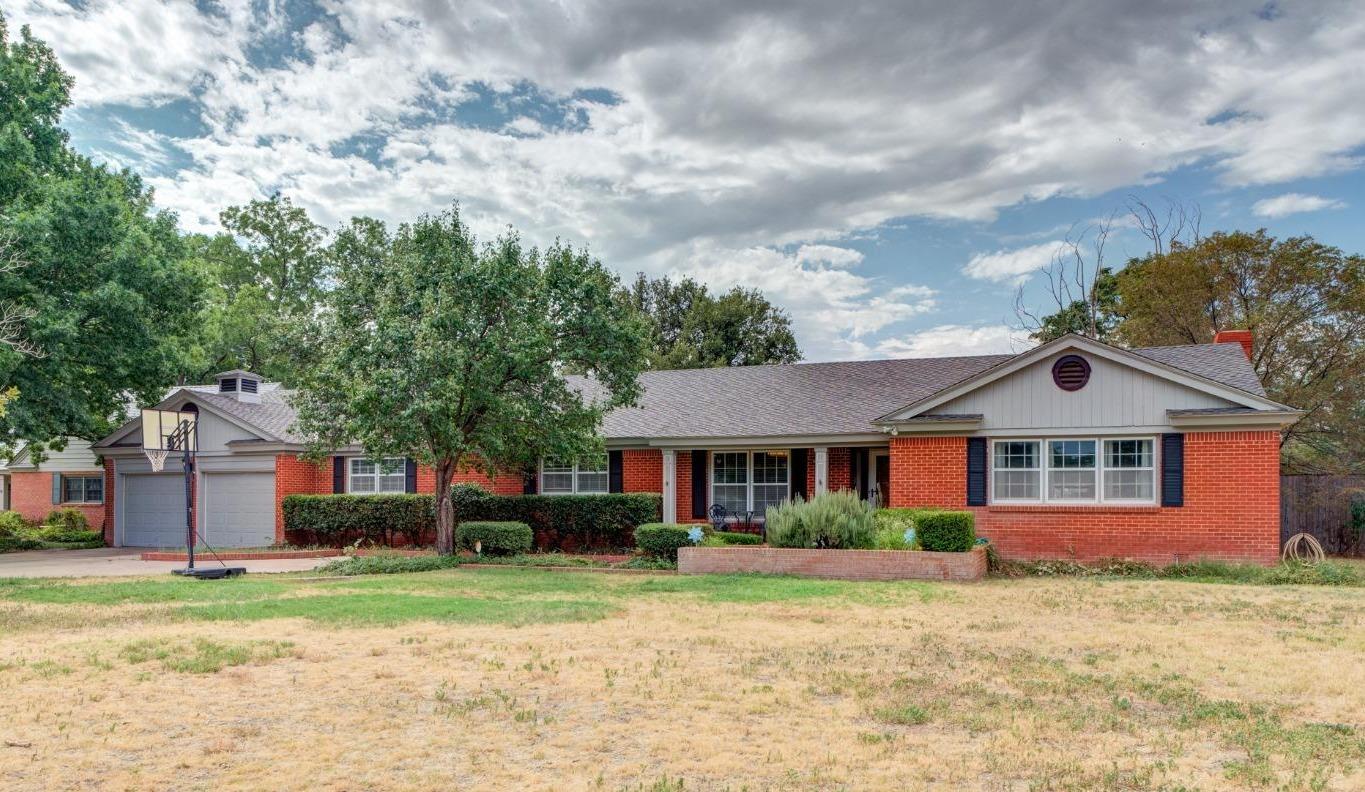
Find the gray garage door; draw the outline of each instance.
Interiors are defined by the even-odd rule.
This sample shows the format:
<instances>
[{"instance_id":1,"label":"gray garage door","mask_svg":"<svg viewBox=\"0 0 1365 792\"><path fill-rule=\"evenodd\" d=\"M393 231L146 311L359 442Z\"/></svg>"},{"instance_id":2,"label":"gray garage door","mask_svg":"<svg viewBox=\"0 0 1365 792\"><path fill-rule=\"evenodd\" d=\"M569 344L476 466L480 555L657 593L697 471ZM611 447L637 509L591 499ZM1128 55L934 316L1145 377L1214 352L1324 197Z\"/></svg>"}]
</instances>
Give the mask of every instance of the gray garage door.
<instances>
[{"instance_id":1,"label":"gray garage door","mask_svg":"<svg viewBox=\"0 0 1365 792\"><path fill-rule=\"evenodd\" d=\"M213 547L256 547L272 545L275 540L275 486L273 473L204 473L202 481L204 490L205 540Z\"/></svg>"},{"instance_id":2,"label":"gray garage door","mask_svg":"<svg viewBox=\"0 0 1365 792\"><path fill-rule=\"evenodd\" d=\"M123 529L122 543L126 546L157 547L184 547L185 541L184 476L174 474L125 475L121 506Z\"/></svg>"}]
</instances>

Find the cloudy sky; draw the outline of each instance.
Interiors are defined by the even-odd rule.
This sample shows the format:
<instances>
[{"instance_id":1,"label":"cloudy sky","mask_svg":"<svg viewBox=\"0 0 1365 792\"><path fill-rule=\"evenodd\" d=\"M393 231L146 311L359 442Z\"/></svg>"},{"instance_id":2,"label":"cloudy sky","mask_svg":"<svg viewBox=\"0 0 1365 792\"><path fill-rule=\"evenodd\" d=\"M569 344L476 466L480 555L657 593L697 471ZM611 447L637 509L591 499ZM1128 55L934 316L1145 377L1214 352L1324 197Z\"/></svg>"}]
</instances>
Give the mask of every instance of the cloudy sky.
<instances>
[{"instance_id":1,"label":"cloudy sky","mask_svg":"<svg viewBox=\"0 0 1365 792\"><path fill-rule=\"evenodd\" d=\"M1010 350L1016 285L1042 300L1036 268L1048 262L1062 237L1138 198L1157 204L1171 198L1202 208L1204 230L1265 227L1280 235L1307 233L1353 252L1365 252L1365 3L1080 0L1041 3L765 0L586 0L582 2L387 0L380 2L214 2L0 0L12 28L28 23L78 80L65 122L81 151L142 172L186 229L212 229L222 207L282 190L329 226L360 213L397 222L459 201L477 230L490 236L510 223L538 243L558 237L585 245L621 273L690 274L718 287L757 286L792 314L804 354L812 360ZM1139 234L1121 227L1110 243L1111 261L1146 252Z\"/></svg>"}]
</instances>

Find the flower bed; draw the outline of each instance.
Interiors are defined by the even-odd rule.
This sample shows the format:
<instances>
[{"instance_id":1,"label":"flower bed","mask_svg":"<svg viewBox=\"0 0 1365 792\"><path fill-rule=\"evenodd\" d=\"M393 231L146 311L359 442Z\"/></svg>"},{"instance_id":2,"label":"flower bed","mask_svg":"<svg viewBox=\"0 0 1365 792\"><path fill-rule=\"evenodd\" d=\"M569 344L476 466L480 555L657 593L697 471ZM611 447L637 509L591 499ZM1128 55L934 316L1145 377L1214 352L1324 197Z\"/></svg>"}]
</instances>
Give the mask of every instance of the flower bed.
<instances>
[{"instance_id":1,"label":"flower bed","mask_svg":"<svg viewBox=\"0 0 1365 792\"><path fill-rule=\"evenodd\" d=\"M731 547L683 547L678 550L678 571L682 574L743 573L780 574L848 580L945 580L968 581L980 580L988 570L985 545L979 545L966 552L818 549L737 546Z\"/></svg>"}]
</instances>

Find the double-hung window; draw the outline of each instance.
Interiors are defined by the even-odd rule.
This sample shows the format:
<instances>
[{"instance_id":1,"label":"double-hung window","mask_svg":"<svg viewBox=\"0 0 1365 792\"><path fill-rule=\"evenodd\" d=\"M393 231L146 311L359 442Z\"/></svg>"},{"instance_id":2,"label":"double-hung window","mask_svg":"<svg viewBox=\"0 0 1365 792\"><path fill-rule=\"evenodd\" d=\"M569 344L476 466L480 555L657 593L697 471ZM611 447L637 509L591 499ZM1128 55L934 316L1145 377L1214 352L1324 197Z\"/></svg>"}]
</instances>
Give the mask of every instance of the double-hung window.
<instances>
[{"instance_id":1,"label":"double-hung window","mask_svg":"<svg viewBox=\"0 0 1365 792\"><path fill-rule=\"evenodd\" d=\"M607 493L609 489L608 455L597 455L582 458L573 462L551 459L543 460L541 470L541 493L546 495L567 494L600 494Z\"/></svg>"},{"instance_id":2,"label":"double-hung window","mask_svg":"<svg viewBox=\"0 0 1365 792\"><path fill-rule=\"evenodd\" d=\"M406 492L406 459L401 457L388 457L376 460L354 457L348 460L348 492L358 494L390 494Z\"/></svg>"},{"instance_id":3,"label":"double-hung window","mask_svg":"<svg viewBox=\"0 0 1365 792\"><path fill-rule=\"evenodd\" d=\"M1004 503L1153 503L1155 495L1155 473L1154 440L1150 438L1066 438L1031 440L994 440L992 460L992 501Z\"/></svg>"},{"instance_id":4,"label":"double-hung window","mask_svg":"<svg viewBox=\"0 0 1365 792\"><path fill-rule=\"evenodd\" d=\"M1104 500L1109 501L1136 501L1149 502L1154 500L1155 488L1154 440L1149 439L1104 440Z\"/></svg>"},{"instance_id":5,"label":"double-hung window","mask_svg":"<svg viewBox=\"0 0 1365 792\"><path fill-rule=\"evenodd\" d=\"M790 498L791 486L790 454L785 451L740 451L736 452L713 452L711 468L712 503L721 505L734 514L751 511L762 515L768 507L778 504Z\"/></svg>"},{"instance_id":6,"label":"double-hung window","mask_svg":"<svg viewBox=\"0 0 1365 792\"><path fill-rule=\"evenodd\" d=\"M61 481L63 502L70 503L99 504L103 502L103 494L104 480L102 475L94 476L78 476L62 474Z\"/></svg>"}]
</instances>

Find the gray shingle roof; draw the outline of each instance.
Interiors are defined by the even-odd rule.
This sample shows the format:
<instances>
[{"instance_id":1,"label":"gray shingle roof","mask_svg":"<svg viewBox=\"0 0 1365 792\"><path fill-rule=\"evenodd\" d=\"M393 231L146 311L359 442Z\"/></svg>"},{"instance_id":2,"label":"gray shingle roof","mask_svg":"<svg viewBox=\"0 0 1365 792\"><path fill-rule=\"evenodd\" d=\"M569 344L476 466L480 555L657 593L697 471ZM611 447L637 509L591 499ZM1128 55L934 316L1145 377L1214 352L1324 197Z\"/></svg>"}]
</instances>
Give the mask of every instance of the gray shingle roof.
<instances>
[{"instance_id":1,"label":"gray shingle roof","mask_svg":"<svg viewBox=\"0 0 1365 792\"><path fill-rule=\"evenodd\" d=\"M604 436L609 439L717 437L769 437L793 435L829 435L874 433L871 421L1011 359L1012 355L879 360L645 372L640 379L643 391L639 406L611 411L604 419ZM1258 396L1265 394L1239 344L1207 344L1136 349L1136 354ZM187 387L205 404L255 427L270 440L299 444L304 440L291 429L296 414L288 401L292 393L273 383L263 383L260 403L243 402L217 393L215 385ZM589 399L599 392L596 383L584 377L569 378Z\"/></svg>"},{"instance_id":2,"label":"gray shingle roof","mask_svg":"<svg viewBox=\"0 0 1365 792\"><path fill-rule=\"evenodd\" d=\"M1240 344L1222 343L1218 344L1186 345L1142 348L1131 350L1137 354L1150 359L1262 397L1266 395L1261 383L1246 356Z\"/></svg>"}]
</instances>

